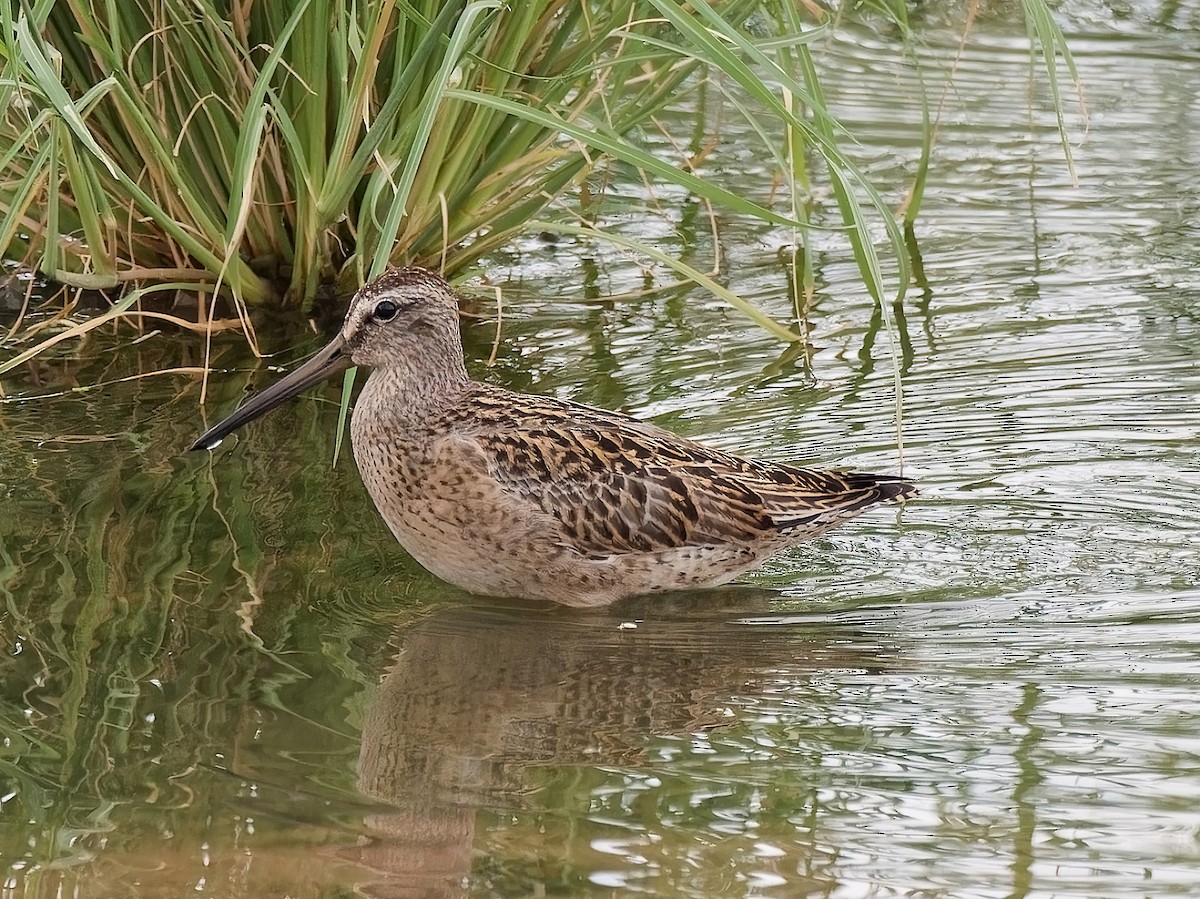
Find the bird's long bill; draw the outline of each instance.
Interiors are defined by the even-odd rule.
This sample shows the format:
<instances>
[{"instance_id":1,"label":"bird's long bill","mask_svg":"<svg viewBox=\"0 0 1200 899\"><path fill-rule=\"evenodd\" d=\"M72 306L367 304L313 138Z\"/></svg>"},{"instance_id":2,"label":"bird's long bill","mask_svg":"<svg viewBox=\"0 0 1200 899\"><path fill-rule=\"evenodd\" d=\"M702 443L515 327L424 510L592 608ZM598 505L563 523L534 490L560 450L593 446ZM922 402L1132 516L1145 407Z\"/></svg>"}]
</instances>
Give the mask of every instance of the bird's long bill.
<instances>
[{"instance_id":1,"label":"bird's long bill","mask_svg":"<svg viewBox=\"0 0 1200 899\"><path fill-rule=\"evenodd\" d=\"M201 435L189 449L194 450L213 449L228 435L243 425L259 417L314 384L350 367L352 363L343 337L339 334L327 346L311 357L299 367L248 400L228 417Z\"/></svg>"}]
</instances>

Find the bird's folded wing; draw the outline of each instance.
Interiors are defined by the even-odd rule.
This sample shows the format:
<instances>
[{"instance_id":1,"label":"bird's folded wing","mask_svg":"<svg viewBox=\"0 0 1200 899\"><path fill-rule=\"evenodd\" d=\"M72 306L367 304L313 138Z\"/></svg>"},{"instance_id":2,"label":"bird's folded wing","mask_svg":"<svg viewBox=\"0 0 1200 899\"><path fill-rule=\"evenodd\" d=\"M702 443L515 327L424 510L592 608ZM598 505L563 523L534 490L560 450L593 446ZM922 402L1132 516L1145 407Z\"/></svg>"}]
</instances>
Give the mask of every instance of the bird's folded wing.
<instances>
[{"instance_id":1,"label":"bird's folded wing","mask_svg":"<svg viewBox=\"0 0 1200 899\"><path fill-rule=\"evenodd\" d=\"M663 551L688 546L747 544L824 519L862 492L848 488L837 474L746 460L704 446L608 420L600 428L577 422L526 429L477 433L469 437L472 453L483 453L490 474L509 502L526 504L556 521L562 543L590 556Z\"/></svg>"}]
</instances>

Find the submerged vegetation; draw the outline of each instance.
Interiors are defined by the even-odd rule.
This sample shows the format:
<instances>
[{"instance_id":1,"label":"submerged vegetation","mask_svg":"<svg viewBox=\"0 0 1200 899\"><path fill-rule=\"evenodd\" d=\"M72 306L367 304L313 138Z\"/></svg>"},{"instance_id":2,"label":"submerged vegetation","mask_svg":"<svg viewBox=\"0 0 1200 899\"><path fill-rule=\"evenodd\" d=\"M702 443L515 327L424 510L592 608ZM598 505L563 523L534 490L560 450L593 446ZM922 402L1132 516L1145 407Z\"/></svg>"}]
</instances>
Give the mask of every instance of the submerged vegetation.
<instances>
[{"instance_id":1,"label":"submerged vegetation","mask_svg":"<svg viewBox=\"0 0 1200 899\"><path fill-rule=\"evenodd\" d=\"M649 184L673 184L720 208L794 229L796 246L805 247L814 200L810 171L825 180L864 283L878 303L907 282L903 237L888 204L841 149L848 136L827 109L813 47L834 24L819 6L771 0L737 0L711 7L705 0L503 3L498 0L393 0L356 4L327 0L69 2L32 0L0 8L3 64L0 104L0 253L66 286L126 292L114 314L151 291L186 291L231 297L238 312L261 305L311 311L327 286L345 291L392 264L418 262L454 275L524 231L549 204L573 201L548 227L603 236L592 210L608 164L630 167ZM710 82L754 125L783 190L748 199L694 173L693 164L708 148L645 149L663 107ZM1024 0L1023 9L1056 91L1055 59L1067 50L1039 0ZM887 290L867 224L886 236L900 270L897 283ZM720 284L645 245L635 249L720 292ZM813 288L812 258L799 254L797 294ZM798 335L729 296L759 322L789 340ZM905 208L910 219L919 206L926 151ZM878 7L906 29L903 5Z\"/></svg>"}]
</instances>

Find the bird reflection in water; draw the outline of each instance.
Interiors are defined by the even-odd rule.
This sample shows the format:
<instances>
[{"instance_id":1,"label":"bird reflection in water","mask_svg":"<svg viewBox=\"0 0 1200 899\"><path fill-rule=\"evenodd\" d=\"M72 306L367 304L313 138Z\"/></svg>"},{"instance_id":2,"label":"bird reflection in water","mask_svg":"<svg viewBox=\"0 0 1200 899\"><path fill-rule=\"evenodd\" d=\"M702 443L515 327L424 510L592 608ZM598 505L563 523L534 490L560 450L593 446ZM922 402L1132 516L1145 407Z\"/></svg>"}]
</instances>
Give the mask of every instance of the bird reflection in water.
<instances>
[{"instance_id":1,"label":"bird reflection in water","mask_svg":"<svg viewBox=\"0 0 1200 899\"><path fill-rule=\"evenodd\" d=\"M540 606L467 605L443 608L399 634L394 667L385 674L364 723L358 773L360 793L388 807L366 820L373 837L352 851L354 861L378 874L377 881L359 888L376 899L444 899L467 896L480 809L526 808L536 802L530 772L539 766L648 766L645 750L654 738L695 735L739 723L738 705L829 668L885 669L895 650L872 638L810 620L789 619L770 609L760 591L748 588L662 598L584 614Z\"/></svg>"}]
</instances>

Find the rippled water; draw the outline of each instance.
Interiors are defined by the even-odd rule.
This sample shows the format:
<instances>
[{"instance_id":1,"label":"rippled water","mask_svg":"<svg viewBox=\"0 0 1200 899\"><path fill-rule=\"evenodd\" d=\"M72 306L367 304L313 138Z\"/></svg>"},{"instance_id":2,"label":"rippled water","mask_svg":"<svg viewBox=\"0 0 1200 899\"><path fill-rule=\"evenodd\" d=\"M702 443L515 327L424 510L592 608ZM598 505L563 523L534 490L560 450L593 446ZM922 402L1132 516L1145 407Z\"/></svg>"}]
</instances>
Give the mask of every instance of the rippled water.
<instances>
[{"instance_id":1,"label":"rippled water","mask_svg":"<svg viewBox=\"0 0 1200 899\"><path fill-rule=\"evenodd\" d=\"M925 492L900 515L880 511L782 557L735 589L624 604L595 614L464 596L416 568L379 523L348 457L329 467L337 414L333 390L291 404L206 459L179 455L203 424L275 374L255 368L236 339L219 340L207 420L197 412L198 377L185 373L121 381L140 372L198 365L203 348L189 339L149 338L114 362L105 354L129 335L97 335L6 380L0 406L0 735L0 852L7 896L719 896L1192 896L1200 879L1200 501L1200 314L1196 300L1200 65L1191 8L1079 15L1071 43L1088 93L1089 127L1071 119L1079 184L1073 186L1020 35L994 22L977 26L949 96L918 232L924 275L898 310L907 468ZM644 272L611 250L534 241L488 263L508 302L497 366L487 371L494 319L467 327L474 372L509 386L624 409L695 437L761 456L895 469L890 342L833 233L820 239L811 360L791 352L700 292L603 302L641 286ZM875 179L901 196L917 151L919 120L891 99L916 95L917 76L886 38L852 29L828 53L840 115L865 138L856 151ZM790 313L779 231L722 220L723 277L781 320ZM713 249L704 218L683 198L677 215L625 226L658 231L662 249L707 259ZM754 196L771 190L762 162L749 156L721 173ZM948 61L958 37L932 27L921 36L927 52ZM940 69L922 72L936 98ZM280 348L298 337L265 333Z\"/></svg>"}]
</instances>

